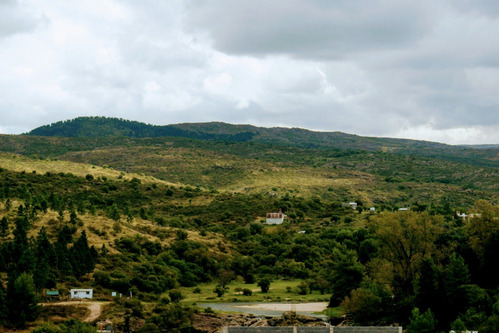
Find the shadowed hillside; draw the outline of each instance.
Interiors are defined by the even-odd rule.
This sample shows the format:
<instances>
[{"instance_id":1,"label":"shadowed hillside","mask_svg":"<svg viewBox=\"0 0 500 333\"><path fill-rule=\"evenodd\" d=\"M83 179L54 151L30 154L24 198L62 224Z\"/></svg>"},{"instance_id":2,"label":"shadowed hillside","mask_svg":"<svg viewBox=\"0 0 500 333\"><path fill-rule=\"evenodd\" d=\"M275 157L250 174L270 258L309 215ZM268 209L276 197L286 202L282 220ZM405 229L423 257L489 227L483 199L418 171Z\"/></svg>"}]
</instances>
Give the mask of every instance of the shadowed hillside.
<instances>
[{"instance_id":1,"label":"shadowed hillside","mask_svg":"<svg viewBox=\"0 0 500 333\"><path fill-rule=\"evenodd\" d=\"M81 117L71 120L63 121L37 128L27 134L31 135L63 137L131 137L138 138L171 136L197 139L236 142L254 142L302 148L317 148L347 150L382 151L400 154L429 157L467 163L480 166L498 166L498 146L477 148L465 146L453 146L431 142L400 139L365 137L337 132L318 132L297 128L266 128L247 125L233 125L219 122L201 123L191 123L161 126L151 125L129 120L101 117Z\"/></svg>"}]
</instances>

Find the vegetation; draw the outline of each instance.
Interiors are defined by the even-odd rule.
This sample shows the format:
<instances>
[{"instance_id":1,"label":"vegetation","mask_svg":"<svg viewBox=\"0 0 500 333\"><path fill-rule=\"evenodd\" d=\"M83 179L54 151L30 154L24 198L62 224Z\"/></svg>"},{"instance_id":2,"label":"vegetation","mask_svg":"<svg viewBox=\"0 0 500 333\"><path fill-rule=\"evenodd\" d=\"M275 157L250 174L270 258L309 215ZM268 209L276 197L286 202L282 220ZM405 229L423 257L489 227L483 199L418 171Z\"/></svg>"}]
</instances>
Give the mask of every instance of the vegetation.
<instances>
[{"instance_id":1,"label":"vegetation","mask_svg":"<svg viewBox=\"0 0 500 333\"><path fill-rule=\"evenodd\" d=\"M346 314L351 324L386 325L397 323L413 331L461 329L491 331L498 323L498 156L487 149L460 148L424 143L345 136L339 133L325 135L301 130L259 129L218 124L185 124L168 127L185 130L177 137L145 137L161 135L163 129L133 122L88 118L48 126L32 133L52 135L71 133L85 137L73 138L25 136L0 136L0 262L0 325L18 329L27 325L40 332L69 332L90 329L80 321L62 321L52 325L40 315L39 303L45 289L58 289L63 296L72 287L93 287L97 296L113 302L105 311L120 329L149 331L167 328L191 327L197 310L192 303L224 301L329 301L331 315ZM288 217L282 225L265 225L264 215L280 208ZM111 291L134 296L129 300L111 297ZM246 132L253 133L242 140L237 134ZM456 211L472 214L462 219ZM301 135L309 146L297 142ZM356 200L356 210L347 204ZM104 132L114 135L102 138Z\"/></svg>"}]
</instances>

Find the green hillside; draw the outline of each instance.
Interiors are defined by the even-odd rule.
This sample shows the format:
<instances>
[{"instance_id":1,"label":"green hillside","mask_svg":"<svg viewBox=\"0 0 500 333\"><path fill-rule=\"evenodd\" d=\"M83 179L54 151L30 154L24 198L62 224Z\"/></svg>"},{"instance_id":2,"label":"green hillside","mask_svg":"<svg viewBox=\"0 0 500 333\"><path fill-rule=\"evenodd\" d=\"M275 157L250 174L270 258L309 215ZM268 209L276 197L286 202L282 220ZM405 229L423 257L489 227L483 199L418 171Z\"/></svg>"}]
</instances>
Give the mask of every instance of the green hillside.
<instances>
[{"instance_id":1,"label":"green hillside","mask_svg":"<svg viewBox=\"0 0 500 333\"><path fill-rule=\"evenodd\" d=\"M303 148L321 148L347 150L379 151L390 152L407 155L430 157L460 162L464 162L475 165L498 167L498 146L480 149L464 146L453 146L437 143L422 141L400 139L364 137L338 132L316 132L298 128L265 128L248 125L234 125L217 122L203 123L195 123L158 126L120 119L100 117L81 117L74 119L60 122L40 127L29 132L28 135L66 137L132 137L137 138L169 136L209 140L236 142L252 142Z\"/></svg>"},{"instance_id":2,"label":"green hillside","mask_svg":"<svg viewBox=\"0 0 500 333\"><path fill-rule=\"evenodd\" d=\"M152 135L153 126L115 119L81 118L45 127L45 135L0 135L0 282L0 325L13 329L72 332L66 325L88 325L77 321L86 317L69 308L36 308L44 289L56 289L65 295L71 287L92 287L100 302L108 302L100 319L110 318L118 330L151 331L184 327L204 332L215 317L223 321L226 315L195 307L200 302L328 302L338 321L360 325L408 325L415 307L437 318L439 330L448 331L461 323L470 330L491 331L498 309L498 152L490 148L458 147L407 140L366 138L337 133L319 133L297 129L267 129L217 123L171 125L178 134ZM264 216L279 209L289 217L280 225L266 225ZM135 295L132 300L112 299L111 291ZM57 136L80 123L80 129L73 127L74 136ZM471 215L463 219L456 214L457 210ZM14 286L22 286L26 292L19 294ZM270 282L270 291L260 289ZM347 203L357 202L355 210ZM92 120L102 124L93 128ZM241 133L250 133L243 141Z\"/></svg>"}]
</instances>

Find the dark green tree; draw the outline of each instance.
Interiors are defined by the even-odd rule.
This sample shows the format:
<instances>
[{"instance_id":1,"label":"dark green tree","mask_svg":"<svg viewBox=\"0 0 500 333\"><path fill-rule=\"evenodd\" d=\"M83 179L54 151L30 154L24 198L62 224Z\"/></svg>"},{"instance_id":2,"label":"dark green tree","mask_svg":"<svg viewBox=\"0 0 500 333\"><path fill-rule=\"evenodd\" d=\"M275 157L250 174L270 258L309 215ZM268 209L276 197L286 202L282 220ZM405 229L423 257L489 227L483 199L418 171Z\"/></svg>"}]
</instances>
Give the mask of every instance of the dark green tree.
<instances>
[{"instance_id":1,"label":"dark green tree","mask_svg":"<svg viewBox=\"0 0 500 333\"><path fill-rule=\"evenodd\" d=\"M261 290L263 293L267 293L269 291L271 282L267 278L263 278L259 280L257 284L261 289Z\"/></svg>"},{"instance_id":2,"label":"dark green tree","mask_svg":"<svg viewBox=\"0 0 500 333\"><path fill-rule=\"evenodd\" d=\"M217 294L217 297L221 297L225 294L226 290L227 289L220 284L219 284L214 288L213 292Z\"/></svg>"},{"instance_id":3,"label":"dark green tree","mask_svg":"<svg viewBox=\"0 0 500 333\"><path fill-rule=\"evenodd\" d=\"M407 333L425 333L436 332L437 326L437 322L433 314L429 309L421 315L418 308L413 308L412 315L410 319L410 323L407 328Z\"/></svg>"},{"instance_id":4,"label":"dark green tree","mask_svg":"<svg viewBox=\"0 0 500 333\"><path fill-rule=\"evenodd\" d=\"M79 277L87 273L91 273L95 266L94 258L89 248L85 230L83 230L80 237L79 237L70 250L70 259L73 270L73 274L77 277Z\"/></svg>"},{"instance_id":5,"label":"dark green tree","mask_svg":"<svg viewBox=\"0 0 500 333\"><path fill-rule=\"evenodd\" d=\"M2 241L5 241L5 239L9 234L9 226L8 221L6 217L3 217L0 221L0 239L1 237Z\"/></svg>"},{"instance_id":6,"label":"dark green tree","mask_svg":"<svg viewBox=\"0 0 500 333\"><path fill-rule=\"evenodd\" d=\"M329 304L330 307L338 306L343 299L353 290L358 288L363 278L363 267L357 260L356 252L352 250L349 250L345 249L334 249L334 261L326 269L329 274L327 275L331 288L333 292Z\"/></svg>"},{"instance_id":7,"label":"dark green tree","mask_svg":"<svg viewBox=\"0 0 500 333\"><path fill-rule=\"evenodd\" d=\"M41 308L38 306L35 291L35 287L32 276L27 273L22 273L18 276L14 278L11 274L9 277L9 282L7 288L7 297L6 302L8 310L8 319L10 324L15 327L24 327L27 323L35 320L38 316Z\"/></svg>"},{"instance_id":8,"label":"dark green tree","mask_svg":"<svg viewBox=\"0 0 500 333\"><path fill-rule=\"evenodd\" d=\"M115 202L108 210L108 217L114 220L115 221L119 221L120 219L121 218L119 209Z\"/></svg>"},{"instance_id":9,"label":"dark green tree","mask_svg":"<svg viewBox=\"0 0 500 333\"><path fill-rule=\"evenodd\" d=\"M4 325L8 317L7 299L5 290L2 282L0 282L0 327Z\"/></svg>"},{"instance_id":10,"label":"dark green tree","mask_svg":"<svg viewBox=\"0 0 500 333\"><path fill-rule=\"evenodd\" d=\"M440 282L440 273L439 269L435 264L432 258L428 258L421 263L420 270L420 274L416 282L416 304L418 308L429 309L435 313L444 307L443 300L445 296L442 290L442 286Z\"/></svg>"}]
</instances>

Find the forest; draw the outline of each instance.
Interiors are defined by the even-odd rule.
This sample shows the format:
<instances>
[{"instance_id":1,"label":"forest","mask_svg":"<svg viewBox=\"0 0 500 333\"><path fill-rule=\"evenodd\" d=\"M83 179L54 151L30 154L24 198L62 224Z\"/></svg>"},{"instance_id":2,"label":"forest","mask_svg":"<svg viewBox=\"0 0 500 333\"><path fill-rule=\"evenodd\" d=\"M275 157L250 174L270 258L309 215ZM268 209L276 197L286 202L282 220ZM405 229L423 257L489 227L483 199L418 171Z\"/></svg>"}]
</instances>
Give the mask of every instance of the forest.
<instances>
[{"instance_id":1,"label":"forest","mask_svg":"<svg viewBox=\"0 0 500 333\"><path fill-rule=\"evenodd\" d=\"M0 171L0 324L9 329L27 328L39 332L95 331L95 327L71 317L57 321L45 319L46 310L40 304L46 290L59 290L62 295L75 287L90 287L111 304L104 310L119 331L148 331L167 328L193 328L195 317L206 312L191 301L194 296L207 301L279 300L284 297L299 301L316 300L329 302L330 321L353 325L401 325L409 332L445 332L452 330L498 331L498 170L478 151L475 163L450 160L448 149L441 158L360 149L306 148L259 142L165 137L151 138L79 138L16 136L1 138ZM265 213L281 209L288 217L282 225L266 225ZM126 300L114 299L109 296L112 291L136 297ZM277 296L272 291L283 283L287 284L286 292ZM345 203L357 202L356 210Z\"/></svg>"}]
</instances>

